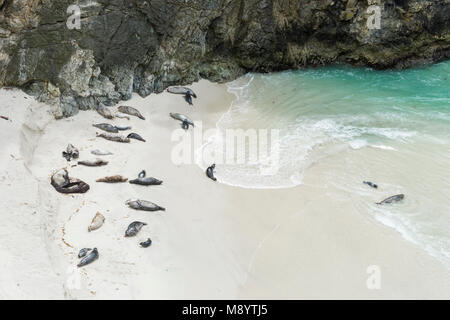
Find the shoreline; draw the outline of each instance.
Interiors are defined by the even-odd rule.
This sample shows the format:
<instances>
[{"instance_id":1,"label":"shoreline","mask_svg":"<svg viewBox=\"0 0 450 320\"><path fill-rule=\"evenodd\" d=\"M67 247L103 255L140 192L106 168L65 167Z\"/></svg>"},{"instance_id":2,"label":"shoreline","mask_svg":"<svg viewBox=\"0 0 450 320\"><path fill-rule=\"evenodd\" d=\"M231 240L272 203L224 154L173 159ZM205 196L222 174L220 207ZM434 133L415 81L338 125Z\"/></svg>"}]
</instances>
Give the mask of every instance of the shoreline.
<instances>
[{"instance_id":1,"label":"shoreline","mask_svg":"<svg viewBox=\"0 0 450 320\"><path fill-rule=\"evenodd\" d=\"M0 211L8 213L4 229L14 228L8 234L8 242L0 247L0 253L11 262L1 267L2 274L19 273L10 279L0 277L0 298L139 299L366 299L426 298L447 299L450 295L450 272L442 263L417 246L406 241L400 234L371 218L361 215L349 199L330 201L320 183L309 184L321 169L320 165L312 167L305 184L287 189L251 189L213 183L196 164L175 165L171 162L173 143L171 136L180 124L169 117L169 112L179 112L203 123L203 129L214 128L220 116L229 108L233 98L224 85L203 80L190 86L198 95L193 108L187 105L181 96L164 93L142 98L136 95L124 103L140 110L148 120L142 121L136 118L106 121L94 111L84 111L71 118L57 120L51 119L47 107L18 90L0 90L1 115L10 116L11 123L0 119L0 128L11 134L0 139L20 160L12 159L6 151L0 161L7 169L2 178L10 183L1 187L4 195L15 189L15 196L2 206ZM107 166L99 168L69 167L69 175L87 182L92 189L84 195L65 196L57 193L49 183L51 173L68 165L61 153L70 142L80 150L80 160L96 158L89 151L98 148L111 150L115 155L100 158L110 161ZM127 146L95 138L96 129L91 124L102 122L131 125L147 142L134 141ZM93 182L98 178L119 173L133 179L144 168L148 174L164 181L163 186L143 187L128 184L110 185ZM166 213L144 213L131 210L124 205L125 200L133 197L150 200L168 209ZM82 269L75 269L78 250L86 246L99 248L100 260ZM366 285L370 265L379 265L382 273L381 290L369 290ZM135 239L125 239L122 234L129 223L138 220L149 223ZM87 227L97 210L106 216L105 226L91 233L87 233ZM151 237L154 245L147 249L139 248L138 241ZM333 213L335 205L343 206L346 213L338 216ZM24 184L28 185L27 200L23 199ZM28 205L36 212L31 220ZM29 256L26 261L20 260L25 251ZM18 105L11 97L20 97ZM36 180L29 183L30 173Z\"/></svg>"}]
</instances>

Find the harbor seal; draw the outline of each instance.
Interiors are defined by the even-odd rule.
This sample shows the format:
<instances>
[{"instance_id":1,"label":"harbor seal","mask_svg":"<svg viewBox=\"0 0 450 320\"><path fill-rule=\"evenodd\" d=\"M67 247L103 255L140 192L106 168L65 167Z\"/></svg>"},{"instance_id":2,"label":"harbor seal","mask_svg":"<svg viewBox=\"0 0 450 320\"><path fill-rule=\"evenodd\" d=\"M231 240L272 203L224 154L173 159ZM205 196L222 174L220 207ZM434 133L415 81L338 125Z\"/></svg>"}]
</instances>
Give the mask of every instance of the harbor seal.
<instances>
[{"instance_id":1,"label":"harbor seal","mask_svg":"<svg viewBox=\"0 0 450 320\"><path fill-rule=\"evenodd\" d=\"M174 94L180 94L185 95L190 94L188 95L195 97L193 98L197 98L197 96L194 92L194 91L186 87L171 87L167 89L167 92Z\"/></svg>"},{"instance_id":2,"label":"harbor seal","mask_svg":"<svg viewBox=\"0 0 450 320\"><path fill-rule=\"evenodd\" d=\"M186 94L184 97L186 102L190 105L193 105L192 98L193 97L189 94Z\"/></svg>"},{"instance_id":3,"label":"harbor seal","mask_svg":"<svg viewBox=\"0 0 450 320\"><path fill-rule=\"evenodd\" d=\"M101 103L100 103L96 110L97 110L98 113L105 118L110 120L114 118L114 117L111 111L106 106Z\"/></svg>"},{"instance_id":4,"label":"harbor seal","mask_svg":"<svg viewBox=\"0 0 450 320\"><path fill-rule=\"evenodd\" d=\"M214 176L214 170L216 165L214 163L213 165L207 168L206 173L207 177L208 177L214 181L218 181L217 180Z\"/></svg>"},{"instance_id":5,"label":"harbor seal","mask_svg":"<svg viewBox=\"0 0 450 320\"><path fill-rule=\"evenodd\" d=\"M80 250L78 254L78 258L80 258L80 259L86 256L87 253L93 249L90 248L84 248Z\"/></svg>"},{"instance_id":6,"label":"harbor seal","mask_svg":"<svg viewBox=\"0 0 450 320\"><path fill-rule=\"evenodd\" d=\"M125 233L125 237L132 237L137 235L142 228L142 227L147 225L146 223L135 221L136 222L132 222L128 227Z\"/></svg>"},{"instance_id":7,"label":"harbor seal","mask_svg":"<svg viewBox=\"0 0 450 320\"><path fill-rule=\"evenodd\" d=\"M104 224L105 220L105 217L100 213L98 211L92 220L92 221L89 227L88 228L88 232L90 232L98 229Z\"/></svg>"},{"instance_id":8,"label":"harbor seal","mask_svg":"<svg viewBox=\"0 0 450 320\"><path fill-rule=\"evenodd\" d=\"M134 184L146 186L155 185L160 185L164 182L162 181L152 177L143 177L141 178L140 178L132 180L129 181L130 184Z\"/></svg>"},{"instance_id":9,"label":"harbor seal","mask_svg":"<svg viewBox=\"0 0 450 320\"><path fill-rule=\"evenodd\" d=\"M114 126L110 124L105 123L101 123L99 124L93 124L93 127L95 127L104 131L112 133L118 133L119 130Z\"/></svg>"},{"instance_id":10,"label":"harbor seal","mask_svg":"<svg viewBox=\"0 0 450 320\"><path fill-rule=\"evenodd\" d=\"M133 116L135 116L143 120L145 120L145 117L142 116L140 112L136 109L132 107L128 106L119 106L118 109L119 112Z\"/></svg>"},{"instance_id":11,"label":"harbor seal","mask_svg":"<svg viewBox=\"0 0 450 320\"><path fill-rule=\"evenodd\" d=\"M88 255L83 258L77 266L80 267L82 267L89 264L93 262L99 258L99 254L97 248L94 248Z\"/></svg>"},{"instance_id":12,"label":"harbor seal","mask_svg":"<svg viewBox=\"0 0 450 320\"><path fill-rule=\"evenodd\" d=\"M377 205L390 204L396 202L398 202L404 199L405 195L403 194L399 194L390 197L378 203L376 203Z\"/></svg>"},{"instance_id":13,"label":"harbor seal","mask_svg":"<svg viewBox=\"0 0 450 320\"><path fill-rule=\"evenodd\" d=\"M363 183L373 188L377 189L378 187L379 186L371 182L367 181L363 181Z\"/></svg>"},{"instance_id":14,"label":"harbor seal","mask_svg":"<svg viewBox=\"0 0 450 320\"><path fill-rule=\"evenodd\" d=\"M108 164L110 162L99 159L95 159L97 160L92 160L78 161L78 165L88 166L91 167L95 167L104 166Z\"/></svg>"},{"instance_id":15,"label":"harbor seal","mask_svg":"<svg viewBox=\"0 0 450 320\"><path fill-rule=\"evenodd\" d=\"M129 181L127 180L129 179L119 175L114 175L116 176L110 176L102 178L96 180L96 182L111 183L121 183Z\"/></svg>"},{"instance_id":16,"label":"harbor seal","mask_svg":"<svg viewBox=\"0 0 450 320\"><path fill-rule=\"evenodd\" d=\"M97 137L100 137L110 141L118 142L123 143L130 143L131 141L130 139L120 135L116 135L104 134L98 134L97 132Z\"/></svg>"},{"instance_id":17,"label":"harbor seal","mask_svg":"<svg viewBox=\"0 0 450 320\"><path fill-rule=\"evenodd\" d=\"M145 241L140 243L141 247L146 248L147 248L152 244L152 240L149 238Z\"/></svg>"},{"instance_id":18,"label":"harbor seal","mask_svg":"<svg viewBox=\"0 0 450 320\"><path fill-rule=\"evenodd\" d=\"M135 209L135 210L148 211L154 212L155 211L165 211L166 209L160 206L149 201L144 200L130 199L125 202L129 207Z\"/></svg>"},{"instance_id":19,"label":"harbor seal","mask_svg":"<svg viewBox=\"0 0 450 320\"><path fill-rule=\"evenodd\" d=\"M99 156L113 155L114 154L110 152L105 150L96 149L91 151L91 154Z\"/></svg>"},{"instance_id":20,"label":"harbor seal","mask_svg":"<svg viewBox=\"0 0 450 320\"><path fill-rule=\"evenodd\" d=\"M67 169L61 169L51 176L51 185L55 188L57 192L65 194L80 193L86 193L90 189L89 185L82 181L81 180L69 177Z\"/></svg>"},{"instance_id":21,"label":"harbor seal","mask_svg":"<svg viewBox=\"0 0 450 320\"><path fill-rule=\"evenodd\" d=\"M146 177L146 172L147 171L143 170L139 173L138 177L141 178L142 178Z\"/></svg>"},{"instance_id":22,"label":"harbor seal","mask_svg":"<svg viewBox=\"0 0 450 320\"><path fill-rule=\"evenodd\" d=\"M178 113L170 113L170 117L171 117L174 119L182 122L182 128L186 130L189 129L189 125L193 126L194 128L194 124L192 120L186 116L182 114Z\"/></svg>"},{"instance_id":23,"label":"harbor seal","mask_svg":"<svg viewBox=\"0 0 450 320\"><path fill-rule=\"evenodd\" d=\"M71 159L76 159L79 157L79 153L78 149L73 146L72 144L68 144L68 145L65 152L64 150L62 153L63 157L68 161L71 161Z\"/></svg>"},{"instance_id":24,"label":"harbor seal","mask_svg":"<svg viewBox=\"0 0 450 320\"><path fill-rule=\"evenodd\" d=\"M127 137L127 138L132 139L138 140L144 142L146 142L146 140L144 139L139 135L135 133L130 133Z\"/></svg>"}]
</instances>

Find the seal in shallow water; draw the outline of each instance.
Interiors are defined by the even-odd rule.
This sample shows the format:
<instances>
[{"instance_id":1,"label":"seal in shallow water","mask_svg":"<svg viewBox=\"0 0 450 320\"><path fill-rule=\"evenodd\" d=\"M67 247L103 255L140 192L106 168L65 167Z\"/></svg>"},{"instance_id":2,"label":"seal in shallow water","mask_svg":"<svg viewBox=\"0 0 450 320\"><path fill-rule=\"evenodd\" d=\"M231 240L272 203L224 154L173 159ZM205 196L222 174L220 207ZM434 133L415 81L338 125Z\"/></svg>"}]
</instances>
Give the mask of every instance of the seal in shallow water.
<instances>
[{"instance_id":1,"label":"seal in shallow water","mask_svg":"<svg viewBox=\"0 0 450 320\"><path fill-rule=\"evenodd\" d=\"M86 193L90 189L89 185L82 181L81 180L69 177L67 169L62 169L52 175L51 180L51 185L60 193L66 194L79 193Z\"/></svg>"},{"instance_id":2,"label":"seal in shallow water","mask_svg":"<svg viewBox=\"0 0 450 320\"><path fill-rule=\"evenodd\" d=\"M160 206L149 201L143 200L134 199L130 199L125 202L129 207L135 209L135 210L148 211L165 211L166 209Z\"/></svg>"},{"instance_id":3,"label":"seal in shallow water","mask_svg":"<svg viewBox=\"0 0 450 320\"><path fill-rule=\"evenodd\" d=\"M105 123L101 123L99 124L93 124L93 127L95 127L104 131L112 133L118 133L119 130L114 126L110 124Z\"/></svg>"},{"instance_id":4,"label":"seal in shallow water","mask_svg":"<svg viewBox=\"0 0 450 320\"><path fill-rule=\"evenodd\" d=\"M94 248L88 255L83 258L77 266L80 267L87 265L93 262L98 259L99 255L97 248Z\"/></svg>"},{"instance_id":5,"label":"seal in shallow water","mask_svg":"<svg viewBox=\"0 0 450 320\"><path fill-rule=\"evenodd\" d=\"M132 107L128 106L119 106L118 109L119 112L130 115L135 116L143 120L145 120L145 117L142 116L140 112L136 109Z\"/></svg>"},{"instance_id":6,"label":"seal in shallow water","mask_svg":"<svg viewBox=\"0 0 450 320\"><path fill-rule=\"evenodd\" d=\"M390 204L396 202L398 202L404 199L405 195L403 194L399 194L390 197L376 204L380 205L385 204Z\"/></svg>"},{"instance_id":7,"label":"seal in shallow water","mask_svg":"<svg viewBox=\"0 0 450 320\"><path fill-rule=\"evenodd\" d=\"M377 185L373 183L368 181L364 181L363 183L373 188L377 189L378 187Z\"/></svg>"},{"instance_id":8,"label":"seal in shallow water","mask_svg":"<svg viewBox=\"0 0 450 320\"><path fill-rule=\"evenodd\" d=\"M142 229L143 226L147 225L146 223L135 221L136 222L132 222L128 227L125 233L125 237L131 237L136 236L138 232Z\"/></svg>"},{"instance_id":9,"label":"seal in shallow water","mask_svg":"<svg viewBox=\"0 0 450 320\"><path fill-rule=\"evenodd\" d=\"M207 176L214 181L218 181L217 180L214 176L215 163L214 165L213 163L213 165L207 168L206 173Z\"/></svg>"}]
</instances>

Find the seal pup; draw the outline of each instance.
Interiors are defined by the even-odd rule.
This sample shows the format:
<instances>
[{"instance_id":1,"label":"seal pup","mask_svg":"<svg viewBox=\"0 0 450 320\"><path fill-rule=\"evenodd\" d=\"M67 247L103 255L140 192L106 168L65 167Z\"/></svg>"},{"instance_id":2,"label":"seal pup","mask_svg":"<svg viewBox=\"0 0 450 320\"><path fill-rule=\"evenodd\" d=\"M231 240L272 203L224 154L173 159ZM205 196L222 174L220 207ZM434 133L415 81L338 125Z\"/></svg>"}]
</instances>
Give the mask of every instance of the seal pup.
<instances>
[{"instance_id":1,"label":"seal pup","mask_svg":"<svg viewBox=\"0 0 450 320\"><path fill-rule=\"evenodd\" d=\"M404 199L405 195L403 194L399 194L390 197L378 203L375 204L379 205L386 204L390 204L396 202L398 202Z\"/></svg>"},{"instance_id":2,"label":"seal pup","mask_svg":"<svg viewBox=\"0 0 450 320\"><path fill-rule=\"evenodd\" d=\"M83 258L77 266L80 267L82 267L91 263L98 259L99 255L97 248L94 248L88 255Z\"/></svg>"},{"instance_id":3,"label":"seal pup","mask_svg":"<svg viewBox=\"0 0 450 320\"><path fill-rule=\"evenodd\" d=\"M105 217L100 213L98 211L92 220L92 221L89 227L88 228L88 232L90 232L98 229L104 224L105 220Z\"/></svg>"},{"instance_id":4,"label":"seal pup","mask_svg":"<svg viewBox=\"0 0 450 320\"><path fill-rule=\"evenodd\" d=\"M95 167L104 166L108 164L109 162L101 159L98 159L94 160L90 160L82 161L78 161L78 165L82 165L91 167Z\"/></svg>"},{"instance_id":5,"label":"seal pup","mask_svg":"<svg viewBox=\"0 0 450 320\"><path fill-rule=\"evenodd\" d=\"M144 139L139 135L135 133L130 133L127 137L127 138L132 139L138 140L144 142L146 142L146 140Z\"/></svg>"},{"instance_id":6,"label":"seal pup","mask_svg":"<svg viewBox=\"0 0 450 320\"><path fill-rule=\"evenodd\" d=\"M145 117L142 116L140 112L136 109L132 107L128 106L119 106L118 109L119 112L133 116L135 116L143 120L145 120Z\"/></svg>"},{"instance_id":7,"label":"seal pup","mask_svg":"<svg viewBox=\"0 0 450 320\"><path fill-rule=\"evenodd\" d=\"M130 180L129 182L130 184L134 184L146 186L155 185L160 185L164 182L162 181L152 177L139 177L138 179Z\"/></svg>"},{"instance_id":8,"label":"seal pup","mask_svg":"<svg viewBox=\"0 0 450 320\"><path fill-rule=\"evenodd\" d=\"M114 118L113 114L112 113L106 106L101 103L100 103L96 110L97 110L97 112L105 118L110 120Z\"/></svg>"},{"instance_id":9,"label":"seal pup","mask_svg":"<svg viewBox=\"0 0 450 320\"><path fill-rule=\"evenodd\" d=\"M142 229L142 227L147 225L146 223L135 221L136 222L132 222L128 227L125 233L125 237L131 237L136 236L138 232Z\"/></svg>"},{"instance_id":10,"label":"seal pup","mask_svg":"<svg viewBox=\"0 0 450 320\"><path fill-rule=\"evenodd\" d=\"M130 199L125 202L130 208L132 208L136 210L147 211L153 211L151 212L158 211L165 211L166 209L155 204L149 201L144 200Z\"/></svg>"},{"instance_id":11,"label":"seal pup","mask_svg":"<svg viewBox=\"0 0 450 320\"><path fill-rule=\"evenodd\" d=\"M185 95L190 94L188 95L195 97L193 98L197 98L197 96L194 92L194 91L186 87L171 87L167 89L167 92L174 94L180 94Z\"/></svg>"},{"instance_id":12,"label":"seal pup","mask_svg":"<svg viewBox=\"0 0 450 320\"><path fill-rule=\"evenodd\" d=\"M207 177L208 177L214 181L218 181L217 180L214 176L214 170L216 165L214 163L213 165L207 168L206 173Z\"/></svg>"},{"instance_id":13,"label":"seal pup","mask_svg":"<svg viewBox=\"0 0 450 320\"><path fill-rule=\"evenodd\" d=\"M119 135L102 134L98 134L97 132L97 137L101 137L107 140L113 141L115 142L126 143L130 143L131 141L130 139Z\"/></svg>"},{"instance_id":14,"label":"seal pup","mask_svg":"<svg viewBox=\"0 0 450 320\"><path fill-rule=\"evenodd\" d=\"M113 155L114 154L108 151L97 149L91 151L91 154L99 156Z\"/></svg>"},{"instance_id":15,"label":"seal pup","mask_svg":"<svg viewBox=\"0 0 450 320\"><path fill-rule=\"evenodd\" d=\"M371 182L367 181L363 181L363 183L373 188L377 189L378 187L379 186Z\"/></svg>"},{"instance_id":16,"label":"seal pup","mask_svg":"<svg viewBox=\"0 0 450 320\"><path fill-rule=\"evenodd\" d=\"M51 185L55 188L57 192L65 194L80 193L86 193L90 189L89 185L82 181L81 180L69 177L67 169L61 169L52 175L51 180Z\"/></svg>"},{"instance_id":17,"label":"seal pup","mask_svg":"<svg viewBox=\"0 0 450 320\"><path fill-rule=\"evenodd\" d=\"M147 248L152 244L152 240L149 238L145 241L140 243L141 247L146 248Z\"/></svg>"},{"instance_id":18,"label":"seal pup","mask_svg":"<svg viewBox=\"0 0 450 320\"><path fill-rule=\"evenodd\" d=\"M127 182L128 180L128 178L123 177L119 175L114 175L116 176L110 176L102 178L96 180L96 182L113 183L120 183Z\"/></svg>"},{"instance_id":19,"label":"seal pup","mask_svg":"<svg viewBox=\"0 0 450 320\"><path fill-rule=\"evenodd\" d=\"M95 127L104 131L112 133L118 133L119 130L114 126L110 124L105 123L101 123L99 124L93 124L93 127Z\"/></svg>"},{"instance_id":20,"label":"seal pup","mask_svg":"<svg viewBox=\"0 0 450 320\"><path fill-rule=\"evenodd\" d=\"M78 254L78 258L82 258L85 257L88 252L92 250L91 248L84 248L80 250Z\"/></svg>"},{"instance_id":21,"label":"seal pup","mask_svg":"<svg viewBox=\"0 0 450 320\"><path fill-rule=\"evenodd\" d=\"M62 154L64 158L68 161L71 161L72 157L74 159L76 159L79 157L79 153L78 149L73 146L72 144L68 144L66 151L63 151Z\"/></svg>"},{"instance_id":22,"label":"seal pup","mask_svg":"<svg viewBox=\"0 0 450 320\"><path fill-rule=\"evenodd\" d=\"M186 130L189 129L189 125L193 126L194 128L194 124L192 120L186 116L182 114L178 113L170 113L170 116L174 119L182 122L182 128Z\"/></svg>"},{"instance_id":23,"label":"seal pup","mask_svg":"<svg viewBox=\"0 0 450 320\"><path fill-rule=\"evenodd\" d=\"M146 176L146 172L147 171L143 170L139 173L138 177L141 178L145 178Z\"/></svg>"}]
</instances>

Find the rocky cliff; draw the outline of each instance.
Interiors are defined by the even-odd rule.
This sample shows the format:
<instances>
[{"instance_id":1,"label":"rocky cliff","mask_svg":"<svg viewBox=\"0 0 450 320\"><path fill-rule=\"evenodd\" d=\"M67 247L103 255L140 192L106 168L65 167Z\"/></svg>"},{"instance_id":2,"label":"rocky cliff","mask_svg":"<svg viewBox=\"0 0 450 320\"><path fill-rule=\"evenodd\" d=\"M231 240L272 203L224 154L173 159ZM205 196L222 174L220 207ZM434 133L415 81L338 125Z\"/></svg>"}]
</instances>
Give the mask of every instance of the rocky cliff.
<instances>
[{"instance_id":1,"label":"rocky cliff","mask_svg":"<svg viewBox=\"0 0 450 320\"><path fill-rule=\"evenodd\" d=\"M450 56L450 0L191 0L0 0L0 86L21 86L42 100L50 101L58 106L55 116L71 116L81 109L95 108L100 103L111 105L122 99L128 99L134 91L143 96L164 90L169 85L189 83L203 77L215 81L229 80L249 71L271 71L341 62L378 68L405 67L415 64L445 59ZM371 4L380 7L379 28L368 22L376 18L377 12L370 9ZM81 15L77 20L77 7Z\"/></svg>"}]
</instances>

